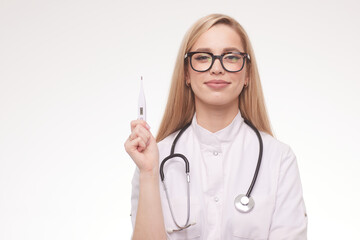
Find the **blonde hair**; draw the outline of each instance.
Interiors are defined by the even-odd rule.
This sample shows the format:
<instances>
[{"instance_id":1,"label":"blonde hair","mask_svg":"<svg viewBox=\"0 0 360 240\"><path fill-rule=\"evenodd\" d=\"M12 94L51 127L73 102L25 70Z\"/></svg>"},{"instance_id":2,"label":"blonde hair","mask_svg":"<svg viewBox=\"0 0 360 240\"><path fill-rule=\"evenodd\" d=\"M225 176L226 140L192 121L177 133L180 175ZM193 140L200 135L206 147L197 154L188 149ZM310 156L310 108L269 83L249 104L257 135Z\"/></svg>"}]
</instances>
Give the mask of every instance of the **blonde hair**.
<instances>
[{"instance_id":1,"label":"blonde hair","mask_svg":"<svg viewBox=\"0 0 360 240\"><path fill-rule=\"evenodd\" d=\"M235 30L239 35L242 41L244 51L250 55L251 62L246 62L246 69L249 77L248 86L242 90L239 96L239 107L242 117L249 120L258 130L268 133L273 136L267 113L258 71L255 56L249 39L243 27L235 20L228 16L220 14L211 14L200 19L189 29L184 38L180 47L176 61L175 68L173 74L168 100L164 114L156 139L159 142L167 136L183 127L192 120L195 110L194 94L190 87L186 86L185 79L187 75L188 68L183 57L192 47L200 36L202 34L208 30L213 26L217 24L224 24L229 26Z\"/></svg>"}]
</instances>

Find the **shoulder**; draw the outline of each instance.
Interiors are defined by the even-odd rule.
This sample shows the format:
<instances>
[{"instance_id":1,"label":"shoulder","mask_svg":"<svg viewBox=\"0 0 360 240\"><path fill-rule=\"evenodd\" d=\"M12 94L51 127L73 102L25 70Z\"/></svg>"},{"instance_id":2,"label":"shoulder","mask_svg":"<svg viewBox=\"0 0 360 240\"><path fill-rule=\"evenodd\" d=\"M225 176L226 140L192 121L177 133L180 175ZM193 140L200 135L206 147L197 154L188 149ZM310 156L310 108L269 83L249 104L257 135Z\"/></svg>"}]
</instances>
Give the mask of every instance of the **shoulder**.
<instances>
[{"instance_id":1,"label":"shoulder","mask_svg":"<svg viewBox=\"0 0 360 240\"><path fill-rule=\"evenodd\" d=\"M269 134L262 132L261 133L261 134L263 141L264 156L270 157L271 161L270 159L271 164L275 164L272 166L277 168L280 174L281 174L293 167L294 167L294 170L298 171L297 168L297 160L296 156L291 147L287 144L275 138Z\"/></svg>"},{"instance_id":2,"label":"shoulder","mask_svg":"<svg viewBox=\"0 0 360 240\"><path fill-rule=\"evenodd\" d=\"M284 153L292 152L291 147L287 144L277 139L269 134L265 132L260 131L261 137L262 137L264 146L267 146L267 148L271 149Z\"/></svg>"},{"instance_id":3,"label":"shoulder","mask_svg":"<svg viewBox=\"0 0 360 240\"><path fill-rule=\"evenodd\" d=\"M293 151L289 145L279 140L267 133L262 131L259 131L263 145L263 158L267 158L273 163L278 162L279 164L283 161L287 159L294 160L296 159L295 155ZM245 131L246 137L248 141L256 145L258 145L259 144L259 140L254 132L250 127L246 125Z\"/></svg>"},{"instance_id":4,"label":"shoulder","mask_svg":"<svg viewBox=\"0 0 360 240\"><path fill-rule=\"evenodd\" d=\"M171 145L173 142L176 136L180 130L178 130L164 138L164 139L158 142L157 144L159 148L167 147L171 146Z\"/></svg>"},{"instance_id":5,"label":"shoulder","mask_svg":"<svg viewBox=\"0 0 360 240\"><path fill-rule=\"evenodd\" d=\"M164 138L164 139L158 142L157 144L159 151L160 158L164 158L165 156L169 155L173 142L180 130L178 130ZM183 136L180 140L182 140Z\"/></svg>"}]
</instances>

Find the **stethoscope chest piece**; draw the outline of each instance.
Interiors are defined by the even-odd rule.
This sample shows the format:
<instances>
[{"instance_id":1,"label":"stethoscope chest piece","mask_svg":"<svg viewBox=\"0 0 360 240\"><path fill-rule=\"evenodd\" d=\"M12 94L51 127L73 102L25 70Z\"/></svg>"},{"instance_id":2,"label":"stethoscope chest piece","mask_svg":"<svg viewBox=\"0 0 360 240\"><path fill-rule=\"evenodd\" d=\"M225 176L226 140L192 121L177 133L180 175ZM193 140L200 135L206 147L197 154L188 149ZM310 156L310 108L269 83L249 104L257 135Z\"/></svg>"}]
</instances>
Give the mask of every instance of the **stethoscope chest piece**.
<instances>
[{"instance_id":1,"label":"stethoscope chest piece","mask_svg":"<svg viewBox=\"0 0 360 240\"><path fill-rule=\"evenodd\" d=\"M252 197L247 197L246 195L242 194L241 194L237 196L234 201L235 208L239 211L243 213L247 213L251 211L253 209L254 205L254 201Z\"/></svg>"}]
</instances>

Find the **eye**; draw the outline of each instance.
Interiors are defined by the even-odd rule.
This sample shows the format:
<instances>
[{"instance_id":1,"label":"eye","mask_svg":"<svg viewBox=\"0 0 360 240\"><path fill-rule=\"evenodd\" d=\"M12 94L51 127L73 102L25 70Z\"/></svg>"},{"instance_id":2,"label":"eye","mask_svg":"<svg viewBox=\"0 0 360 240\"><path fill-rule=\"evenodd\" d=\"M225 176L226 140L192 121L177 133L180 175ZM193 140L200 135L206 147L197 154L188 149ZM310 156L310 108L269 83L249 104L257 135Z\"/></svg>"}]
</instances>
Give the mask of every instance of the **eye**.
<instances>
[{"instance_id":1,"label":"eye","mask_svg":"<svg viewBox=\"0 0 360 240\"><path fill-rule=\"evenodd\" d=\"M236 63L240 61L242 57L240 54L230 53L225 55L224 56L224 61L228 62L229 63Z\"/></svg>"},{"instance_id":2,"label":"eye","mask_svg":"<svg viewBox=\"0 0 360 240\"><path fill-rule=\"evenodd\" d=\"M199 62L210 62L212 58L210 54L204 53L198 53L194 55L193 54L193 59Z\"/></svg>"}]
</instances>

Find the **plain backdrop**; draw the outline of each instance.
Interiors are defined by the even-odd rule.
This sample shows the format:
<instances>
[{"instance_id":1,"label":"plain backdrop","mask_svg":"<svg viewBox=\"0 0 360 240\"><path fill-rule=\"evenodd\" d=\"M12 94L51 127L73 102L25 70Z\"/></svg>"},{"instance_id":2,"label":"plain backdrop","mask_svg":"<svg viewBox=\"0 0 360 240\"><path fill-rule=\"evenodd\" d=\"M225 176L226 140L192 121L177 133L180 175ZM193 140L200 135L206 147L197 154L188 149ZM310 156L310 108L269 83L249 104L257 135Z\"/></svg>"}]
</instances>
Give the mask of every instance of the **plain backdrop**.
<instances>
[{"instance_id":1,"label":"plain backdrop","mask_svg":"<svg viewBox=\"0 0 360 240\"><path fill-rule=\"evenodd\" d=\"M147 104L148 122L155 136L163 114L174 64L180 43L187 29L199 18L211 13L222 13L230 15L240 22L248 33L256 55L268 111L276 137L291 146L297 156L309 219L308 232L309 239L360 239L359 225L360 205L359 185L360 181L359 165L360 78L358 72L360 65L360 5L359 1L312 1L308 0L296 1L195 1L95 0L34 1L0 0L0 239L8 240L77 239L129 239L132 231L130 216L131 181L135 166L125 151L123 145L130 132L129 122L137 117L137 102L140 84L140 76L144 76L144 85Z\"/></svg>"}]
</instances>

